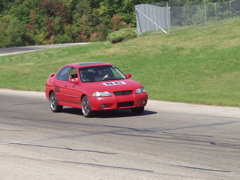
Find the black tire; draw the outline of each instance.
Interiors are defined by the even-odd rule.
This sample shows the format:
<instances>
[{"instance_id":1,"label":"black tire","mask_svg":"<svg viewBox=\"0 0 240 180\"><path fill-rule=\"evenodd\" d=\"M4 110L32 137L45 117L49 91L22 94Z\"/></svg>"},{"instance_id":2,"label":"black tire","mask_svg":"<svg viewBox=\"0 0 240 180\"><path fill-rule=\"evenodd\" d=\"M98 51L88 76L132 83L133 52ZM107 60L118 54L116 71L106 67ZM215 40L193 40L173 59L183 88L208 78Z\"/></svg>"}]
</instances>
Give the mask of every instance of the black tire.
<instances>
[{"instance_id":1,"label":"black tire","mask_svg":"<svg viewBox=\"0 0 240 180\"><path fill-rule=\"evenodd\" d=\"M132 108L131 111L135 114L139 114L143 113L144 109L144 105L143 107Z\"/></svg>"},{"instance_id":2,"label":"black tire","mask_svg":"<svg viewBox=\"0 0 240 180\"><path fill-rule=\"evenodd\" d=\"M61 112L63 108L64 107L58 104L58 100L54 92L51 92L49 101L50 107L53 112Z\"/></svg>"},{"instance_id":3,"label":"black tire","mask_svg":"<svg viewBox=\"0 0 240 180\"><path fill-rule=\"evenodd\" d=\"M94 113L94 111L92 111L90 103L87 96L83 96L82 101L82 114L86 117L92 117Z\"/></svg>"}]
</instances>

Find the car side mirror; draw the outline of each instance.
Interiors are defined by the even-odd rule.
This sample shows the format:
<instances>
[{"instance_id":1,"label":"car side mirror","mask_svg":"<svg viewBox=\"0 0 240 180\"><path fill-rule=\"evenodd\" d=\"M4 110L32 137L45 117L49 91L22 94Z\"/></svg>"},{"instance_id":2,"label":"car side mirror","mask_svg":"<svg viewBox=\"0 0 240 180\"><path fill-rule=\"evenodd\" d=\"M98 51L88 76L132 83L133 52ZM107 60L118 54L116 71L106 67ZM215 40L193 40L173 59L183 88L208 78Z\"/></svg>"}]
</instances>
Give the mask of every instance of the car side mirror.
<instances>
[{"instance_id":1,"label":"car side mirror","mask_svg":"<svg viewBox=\"0 0 240 180\"><path fill-rule=\"evenodd\" d=\"M77 78L71 78L70 81L70 83L78 83Z\"/></svg>"},{"instance_id":2,"label":"car side mirror","mask_svg":"<svg viewBox=\"0 0 240 180\"><path fill-rule=\"evenodd\" d=\"M56 74L54 73L53 73L48 76L51 77L52 77Z\"/></svg>"},{"instance_id":3,"label":"car side mirror","mask_svg":"<svg viewBox=\"0 0 240 180\"><path fill-rule=\"evenodd\" d=\"M127 79L130 79L132 76L132 74L126 74L125 77L126 75Z\"/></svg>"}]
</instances>

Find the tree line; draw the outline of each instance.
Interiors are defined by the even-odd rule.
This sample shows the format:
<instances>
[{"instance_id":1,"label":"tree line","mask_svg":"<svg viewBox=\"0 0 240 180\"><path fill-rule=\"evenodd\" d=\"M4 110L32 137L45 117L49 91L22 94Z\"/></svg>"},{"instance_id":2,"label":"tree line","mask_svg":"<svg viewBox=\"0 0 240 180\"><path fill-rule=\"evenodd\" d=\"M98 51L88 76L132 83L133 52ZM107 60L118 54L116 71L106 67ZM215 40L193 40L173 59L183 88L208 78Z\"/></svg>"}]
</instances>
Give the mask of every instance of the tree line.
<instances>
[{"instance_id":1,"label":"tree line","mask_svg":"<svg viewBox=\"0 0 240 180\"><path fill-rule=\"evenodd\" d=\"M122 0L0 0L0 47L22 46L29 45L35 45L61 43L67 43L93 41L101 41L106 40L107 35L112 32L128 27L136 27L136 21L134 5L150 3L151 4L166 4L167 1L171 6L179 6L190 5L198 3L202 3L202 0ZM220 2L220 0L205 0L208 2Z\"/></svg>"}]
</instances>

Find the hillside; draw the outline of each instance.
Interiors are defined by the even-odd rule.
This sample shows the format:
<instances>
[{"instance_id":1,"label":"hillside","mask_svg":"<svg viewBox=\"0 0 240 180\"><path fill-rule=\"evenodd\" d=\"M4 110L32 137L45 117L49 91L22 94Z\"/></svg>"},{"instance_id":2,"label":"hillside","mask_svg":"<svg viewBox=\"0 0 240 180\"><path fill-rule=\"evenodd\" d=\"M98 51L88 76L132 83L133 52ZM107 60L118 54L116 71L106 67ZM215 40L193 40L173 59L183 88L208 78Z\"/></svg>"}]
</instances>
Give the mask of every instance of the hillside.
<instances>
[{"instance_id":1,"label":"hillside","mask_svg":"<svg viewBox=\"0 0 240 180\"><path fill-rule=\"evenodd\" d=\"M145 86L149 94L150 99L183 102L217 105L240 106L239 96L240 98L240 84L239 80L240 74L240 23L235 23L215 27L187 30L166 35L160 32L152 32L138 38L111 45L109 42L94 43L89 45L46 50L23 54L10 56L0 57L0 88L6 88L28 90L44 91L45 81L49 74L54 72L60 67L65 64L74 62L95 61L102 61L112 63L118 67L125 73L129 73L133 74L132 79L139 81Z\"/></svg>"}]
</instances>

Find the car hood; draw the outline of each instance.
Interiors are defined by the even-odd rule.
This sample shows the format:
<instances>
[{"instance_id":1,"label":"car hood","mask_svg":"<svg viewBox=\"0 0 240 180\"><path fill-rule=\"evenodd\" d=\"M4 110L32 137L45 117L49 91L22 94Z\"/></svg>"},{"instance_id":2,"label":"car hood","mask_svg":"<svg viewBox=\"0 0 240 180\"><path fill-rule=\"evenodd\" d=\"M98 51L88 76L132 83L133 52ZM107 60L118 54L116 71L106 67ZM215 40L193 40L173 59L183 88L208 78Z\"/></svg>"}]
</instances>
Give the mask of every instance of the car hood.
<instances>
[{"instance_id":1,"label":"car hood","mask_svg":"<svg viewBox=\"0 0 240 180\"><path fill-rule=\"evenodd\" d=\"M113 80L107 81L95 82L87 83L87 86L91 87L92 90L97 91L103 91L111 92L120 91L135 90L139 88L140 88L144 87L139 83L133 80L129 79L125 79L123 80Z\"/></svg>"}]
</instances>

